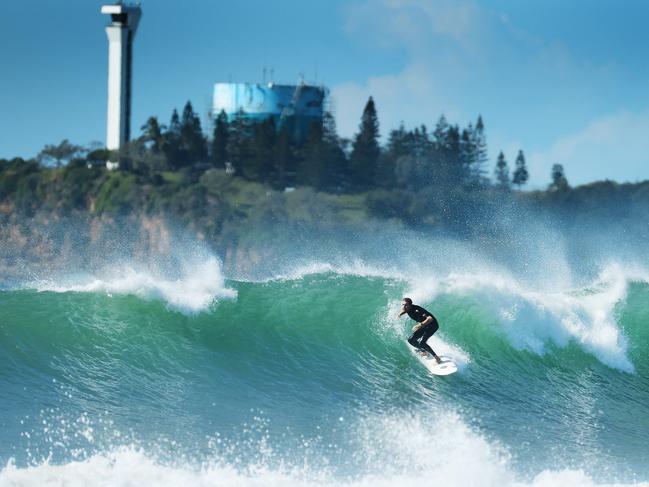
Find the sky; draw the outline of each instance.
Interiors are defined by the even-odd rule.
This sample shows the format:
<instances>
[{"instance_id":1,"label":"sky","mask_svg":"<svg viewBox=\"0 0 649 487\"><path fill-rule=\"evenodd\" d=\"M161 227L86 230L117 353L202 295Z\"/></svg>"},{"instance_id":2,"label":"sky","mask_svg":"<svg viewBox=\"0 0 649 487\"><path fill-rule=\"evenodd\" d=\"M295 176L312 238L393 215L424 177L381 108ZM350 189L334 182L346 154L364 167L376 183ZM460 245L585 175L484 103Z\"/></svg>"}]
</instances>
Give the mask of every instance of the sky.
<instances>
[{"instance_id":1,"label":"sky","mask_svg":"<svg viewBox=\"0 0 649 487\"><path fill-rule=\"evenodd\" d=\"M563 164L568 181L574 185L606 179L630 183L649 179L649 2L638 0L325 0L224 1L218 0L142 0L143 14L134 44L132 127L136 136L149 115L167 123L174 108L181 109L189 99L206 123L214 83L223 81L262 82L272 68L275 83L314 82L328 86L340 136L352 137L357 130L362 110L370 95L375 99L383 138L402 122L410 128L424 124L432 129L441 115L463 128L483 116L490 156L488 171L492 173L498 153L502 150L511 168L520 149L524 151L530 172L530 187L543 188L549 183L552 164ZM3 3L3 27L0 31L0 158L33 157L45 146L66 139L81 145L105 141L107 80L107 17L100 14L101 0L23 0Z\"/></svg>"}]
</instances>

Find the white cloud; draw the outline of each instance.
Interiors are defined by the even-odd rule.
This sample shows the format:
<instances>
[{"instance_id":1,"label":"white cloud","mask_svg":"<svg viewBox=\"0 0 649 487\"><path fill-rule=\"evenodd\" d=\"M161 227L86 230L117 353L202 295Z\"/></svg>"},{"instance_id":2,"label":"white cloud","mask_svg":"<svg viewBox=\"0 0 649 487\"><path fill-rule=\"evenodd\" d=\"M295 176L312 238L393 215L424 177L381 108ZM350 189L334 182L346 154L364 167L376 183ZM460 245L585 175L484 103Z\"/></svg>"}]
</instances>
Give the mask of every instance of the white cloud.
<instances>
[{"instance_id":1,"label":"white cloud","mask_svg":"<svg viewBox=\"0 0 649 487\"><path fill-rule=\"evenodd\" d=\"M548 149L532 153L528 158L532 182L536 185L549 183L551 166L556 163L563 164L569 181L574 185L597 180L610 179L620 181L634 181L647 179L649 162L649 112L634 113L624 111L600 117L592 121L580 131L561 137Z\"/></svg>"},{"instance_id":2,"label":"white cloud","mask_svg":"<svg viewBox=\"0 0 649 487\"><path fill-rule=\"evenodd\" d=\"M474 51L480 46L476 34L479 30L481 11L471 3L452 0L385 0L356 4L347 9L346 28L351 32L360 32L367 39L382 47L404 47L407 54L405 67L397 74L388 73L370 76L365 83L347 82L333 87L331 92L340 134L350 138L357 130L363 108L369 96L373 96L377 107L383 136L403 122L408 126L424 124L431 128L443 112L452 122L463 115L449 90L448 75L460 77L465 67L461 58L456 51ZM442 78L442 73L446 74L446 82Z\"/></svg>"},{"instance_id":3,"label":"white cloud","mask_svg":"<svg viewBox=\"0 0 649 487\"><path fill-rule=\"evenodd\" d=\"M441 88L434 83L430 71L420 65L412 64L397 75L378 76L369 78L366 84L361 84L348 82L334 87L331 94L334 102L339 134L350 138L358 129L363 109L370 95L374 98L381 125L381 135L386 136L391 129L396 128L402 120L408 124L425 124L431 128L443 111L451 119L458 117L458 112L452 106L444 107Z\"/></svg>"},{"instance_id":4,"label":"white cloud","mask_svg":"<svg viewBox=\"0 0 649 487\"><path fill-rule=\"evenodd\" d=\"M612 111L615 107L607 97L602 95L625 85L625 77L616 75L604 61L600 65L577 58L561 38L554 36L544 39L541 26L537 32L527 32L506 13L488 9L468 0L385 0L358 3L347 10L347 30L361 40L390 52L405 51L404 67L395 73L378 73L362 81L342 83L332 88L339 133L348 137L357 131L363 107L371 94L375 98L383 137L402 121L409 127L423 123L432 128L442 112L453 122L464 126L479 114L485 117L492 167L499 150L504 150L511 168L519 148L525 152L530 172L530 187L543 187L549 183L551 165L563 163L569 182L577 184L608 178L624 182L649 178L649 112ZM597 107L604 115L583 126L583 112Z\"/></svg>"},{"instance_id":5,"label":"white cloud","mask_svg":"<svg viewBox=\"0 0 649 487\"><path fill-rule=\"evenodd\" d=\"M386 0L385 4L394 10L409 9L413 16L424 16L432 32L436 35L449 38L465 48L473 46L481 29L483 13L474 3L455 0ZM407 31L401 31L402 35L407 35Z\"/></svg>"}]
</instances>

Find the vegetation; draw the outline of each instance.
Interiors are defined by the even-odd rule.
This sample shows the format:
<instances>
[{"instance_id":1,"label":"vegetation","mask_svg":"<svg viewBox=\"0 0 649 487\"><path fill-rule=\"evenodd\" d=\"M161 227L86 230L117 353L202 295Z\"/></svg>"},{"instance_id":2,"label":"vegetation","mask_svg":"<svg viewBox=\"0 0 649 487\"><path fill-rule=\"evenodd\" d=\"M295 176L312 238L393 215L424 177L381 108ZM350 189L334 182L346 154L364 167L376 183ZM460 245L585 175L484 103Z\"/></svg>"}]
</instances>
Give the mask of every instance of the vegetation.
<instances>
[{"instance_id":1,"label":"vegetation","mask_svg":"<svg viewBox=\"0 0 649 487\"><path fill-rule=\"evenodd\" d=\"M304 141L292 138L289 124L276 125L273 119L255 123L242 116L229 119L224 112L214 117L210 140L204 135L200 119L188 101L180 115L175 109L167 126L152 116L141 129L141 135L115 154L99 147L77 147L66 140L57 146L47 145L36 160L0 160L0 216L46 214L63 216L78 215L92 216L133 214L169 216L213 240L228 238L249 238L251 230L281 223L324 226L361 225L370 218L389 218L418 229L429 228L448 233L479 236L489 233L489 219L506 205L572 213L595 210L616 218L617 212L607 208L612 199L620 210L634 204L646 205L649 198L649 182L626 186L607 181L571 189L562 165L554 164L547 191L520 192L530 178L523 151L519 151L512 175L502 151L496 163L493 182L487 176L487 145L483 117L464 128L450 124L442 114L431 133L425 125L408 130L402 125L387 134L385 146L380 145L378 113L373 98L369 99L362 114L358 132L350 142L337 136L334 118L326 113L321 123L313 123ZM121 162L119 171L107 171L104 162L109 158Z\"/></svg>"}]
</instances>

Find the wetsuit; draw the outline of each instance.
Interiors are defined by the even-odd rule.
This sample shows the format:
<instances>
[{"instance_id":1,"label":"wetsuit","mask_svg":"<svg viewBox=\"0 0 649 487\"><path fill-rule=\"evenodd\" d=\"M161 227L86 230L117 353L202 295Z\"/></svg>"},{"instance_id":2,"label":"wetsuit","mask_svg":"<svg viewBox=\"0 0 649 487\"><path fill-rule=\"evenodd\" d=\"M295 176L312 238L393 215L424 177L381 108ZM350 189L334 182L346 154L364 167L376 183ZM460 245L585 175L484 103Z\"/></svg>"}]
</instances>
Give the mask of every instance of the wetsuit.
<instances>
[{"instance_id":1,"label":"wetsuit","mask_svg":"<svg viewBox=\"0 0 649 487\"><path fill-rule=\"evenodd\" d=\"M407 311L408 316L415 321L419 323L423 321L429 316L433 319L429 323L418 328L407 341L414 347L432 354L434 357L436 355L432 348L427 344L427 340L438 330L439 325L435 317L430 312L419 306L415 305L411 305Z\"/></svg>"}]
</instances>

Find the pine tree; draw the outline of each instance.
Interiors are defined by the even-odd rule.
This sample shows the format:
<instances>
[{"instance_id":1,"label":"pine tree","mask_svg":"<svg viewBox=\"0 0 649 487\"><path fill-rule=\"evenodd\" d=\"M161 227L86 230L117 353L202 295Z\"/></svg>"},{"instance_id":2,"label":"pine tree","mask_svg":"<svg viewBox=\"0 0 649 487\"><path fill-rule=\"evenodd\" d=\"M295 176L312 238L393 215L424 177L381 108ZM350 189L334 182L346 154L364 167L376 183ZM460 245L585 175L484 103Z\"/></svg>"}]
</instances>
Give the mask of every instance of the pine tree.
<instances>
[{"instance_id":1,"label":"pine tree","mask_svg":"<svg viewBox=\"0 0 649 487\"><path fill-rule=\"evenodd\" d=\"M510 177L508 165L506 161L505 157L502 151L498 155L495 171L496 186L500 189L505 190L510 190Z\"/></svg>"},{"instance_id":2,"label":"pine tree","mask_svg":"<svg viewBox=\"0 0 649 487\"><path fill-rule=\"evenodd\" d=\"M377 186L388 188L393 187L396 174L397 161L401 158L406 156L410 153L411 147L411 138L409 133L405 128L402 121L399 128L391 131L388 138L386 149L380 158L378 163L377 174Z\"/></svg>"},{"instance_id":3,"label":"pine tree","mask_svg":"<svg viewBox=\"0 0 649 487\"><path fill-rule=\"evenodd\" d=\"M379 140L379 125L378 118L374 102L372 97L370 97L364 109L360 123L359 130L354 139L350 161L350 168L353 179L354 186L361 189L366 189L371 186L375 179L376 167L380 153Z\"/></svg>"},{"instance_id":4,"label":"pine tree","mask_svg":"<svg viewBox=\"0 0 649 487\"><path fill-rule=\"evenodd\" d=\"M436 186L444 192L448 192L455 189L460 183L462 154L460 128L456 125L449 125L443 115L439 120L433 135L433 150L429 151L431 156L419 163L428 173L424 180L428 181L432 180Z\"/></svg>"},{"instance_id":5,"label":"pine tree","mask_svg":"<svg viewBox=\"0 0 649 487\"><path fill-rule=\"evenodd\" d=\"M180 137L180 119L177 111L174 107L171 118L169 126L169 131L175 135L179 137Z\"/></svg>"},{"instance_id":6,"label":"pine tree","mask_svg":"<svg viewBox=\"0 0 649 487\"><path fill-rule=\"evenodd\" d=\"M201 124L198 115L194 112L190 101L188 101L184 108L180 124L180 135L181 149L185 165L190 165L195 162L205 161L207 158L207 146L205 138L202 132Z\"/></svg>"},{"instance_id":7,"label":"pine tree","mask_svg":"<svg viewBox=\"0 0 649 487\"><path fill-rule=\"evenodd\" d=\"M432 149L429 153L429 157L432 164L430 168L430 173L426 179L434 181L435 185L445 190L451 185L452 161L452 146L459 141L454 141L455 137L453 133L453 129L448 123L446 117L442 114L438 120L432 138Z\"/></svg>"},{"instance_id":8,"label":"pine tree","mask_svg":"<svg viewBox=\"0 0 649 487\"><path fill-rule=\"evenodd\" d=\"M519 150L515 163L515 169L513 175L513 183L518 187L519 191L523 185L525 185L529 178L529 174L527 169L526 164L525 158L522 150Z\"/></svg>"},{"instance_id":9,"label":"pine tree","mask_svg":"<svg viewBox=\"0 0 649 487\"><path fill-rule=\"evenodd\" d=\"M214 166L218 168L224 168L225 164L228 160L228 154L227 150L229 131L228 117L224 110L221 110L215 121L212 141L210 155L211 160Z\"/></svg>"},{"instance_id":10,"label":"pine tree","mask_svg":"<svg viewBox=\"0 0 649 487\"><path fill-rule=\"evenodd\" d=\"M326 189L335 190L340 190L344 185L344 173L347 162L345 153L341 144L341 140L338 136L337 132L335 119L331 113L326 112L323 114L322 133L322 139L324 154L324 158L322 164L326 175L324 184Z\"/></svg>"},{"instance_id":11,"label":"pine tree","mask_svg":"<svg viewBox=\"0 0 649 487\"><path fill-rule=\"evenodd\" d=\"M551 172L551 182L548 189L552 191L560 191L568 189L569 185L565 174L563 166L560 164L553 164Z\"/></svg>"},{"instance_id":12,"label":"pine tree","mask_svg":"<svg viewBox=\"0 0 649 487\"><path fill-rule=\"evenodd\" d=\"M447 135L447 156L448 170L448 183L455 185L459 184L460 180L462 156L461 139L460 129L458 125L450 126Z\"/></svg>"},{"instance_id":13,"label":"pine tree","mask_svg":"<svg viewBox=\"0 0 649 487\"><path fill-rule=\"evenodd\" d=\"M488 160L487 144L483 119L480 115L477 120L474 133L475 155L471 165L471 178L473 186L482 186L485 179L484 167Z\"/></svg>"},{"instance_id":14,"label":"pine tree","mask_svg":"<svg viewBox=\"0 0 649 487\"><path fill-rule=\"evenodd\" d=\"M475 142L475 130L472 124L469 123L468 127L462 130L460 141L460 173L459 177L461 184L464 188L470 188L473 183L472 173L475 161L477 160L477 148Z\"/></svg>"},{"instance_id":15,"label":"pine tree","mask_svg":"<svg viewBox=\"0 0 649 487\"><path fill-rule=\"evenodd\" d=\"M256 181L269 181L272 179L274 166L274 148L277 136L275 121L272 117L267 119L253 124L252 131L252 138L250 142L251 148L251 155L249 163L245 168L245 176Z\"/></svg>"},{"instance_id":16,"label":"pine tree","mask_svg":"<svg viewBox=\"0 0 649 487\"><path fill-rule=\"evenodd\" d=\"M175 170L179 168L181 162L180 133L180 121L178 113L174 108L170 121L168 129L163 135L162 149L166 157L170 169Z\"/></svg>"},{"instance_id":17,"label":"pine tree","mask_svg":"<svg viewBox=\"0 0 649 487\"><path fill-rule=\"evenodd\" d=\"M326 176L326 169L325 161L326 157L325 150L325 145L323 141L323 129L321 123L312 123L309 130L303 149L303 157L299 164L296 177L297 183L311 186L320 189L327 185Z\"/></svg>"},{"instance_id":18,"label":"pine tree","mask_svg":"<svg viewBox=\"0 0 649 487\"><path fill-rule=\"evenodd\" d=\"M290 136L289 129L285 126L281 126L277 135L277 140L274 148L273 161L274 170L273 179L275 186L282 189L295 184L295 156L290 141Z\"/></svg>"},{"instance_id":19,"label":"pine tree","mask_svg":"<svg viewBox=\"0 0 649 487\"><path fill-rule=\"evenodd\" d=\"M233 118L229 125L229 131L226 148L229 159L238 173L244 176L248 173L246 168L249 163L252 156L251 146L250 142L252 138L252 125L246 117L244 112L241 109Z\"/></svg>"},{"instance_id":20,"label":"pine tree","mask_svg":"<svg viewBox=\"0 0 649 487\"><path fill-rule=\"evenodd\" d=\"M433 133L433 141L436 146L440 149L445 145L447 138L447 133L449 129L449 125L446 118L444 114L442 114L439 119L436 125L435 129Z\"/></svg>"}]
</instances>

